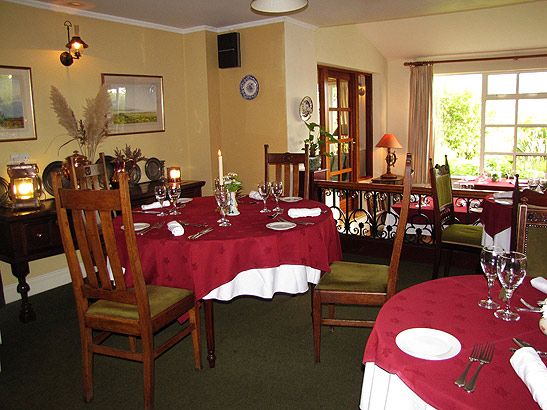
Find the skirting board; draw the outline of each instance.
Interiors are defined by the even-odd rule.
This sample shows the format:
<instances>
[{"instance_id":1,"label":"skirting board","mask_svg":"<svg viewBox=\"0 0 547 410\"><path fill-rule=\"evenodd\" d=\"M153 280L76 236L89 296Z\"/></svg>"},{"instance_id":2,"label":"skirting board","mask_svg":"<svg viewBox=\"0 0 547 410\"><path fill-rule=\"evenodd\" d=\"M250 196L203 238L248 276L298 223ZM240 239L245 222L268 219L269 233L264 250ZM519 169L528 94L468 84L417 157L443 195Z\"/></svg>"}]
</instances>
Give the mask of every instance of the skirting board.
<instances>
[{"instance_id":1,"label":"skirting board","mask_svg":"<svg viewBox=\"0 0 547 410\"><path fill-rule=\"evenodd\" d=\"M55 288L71 282L71 280L68 268L64 268L59 270L35 277L27 278L27 282L30 287L29 296L30 296ZM4 286L4 293L6 304L21 300L21 296L17 291L17 283Z\"/></svg>"}]
</instances>

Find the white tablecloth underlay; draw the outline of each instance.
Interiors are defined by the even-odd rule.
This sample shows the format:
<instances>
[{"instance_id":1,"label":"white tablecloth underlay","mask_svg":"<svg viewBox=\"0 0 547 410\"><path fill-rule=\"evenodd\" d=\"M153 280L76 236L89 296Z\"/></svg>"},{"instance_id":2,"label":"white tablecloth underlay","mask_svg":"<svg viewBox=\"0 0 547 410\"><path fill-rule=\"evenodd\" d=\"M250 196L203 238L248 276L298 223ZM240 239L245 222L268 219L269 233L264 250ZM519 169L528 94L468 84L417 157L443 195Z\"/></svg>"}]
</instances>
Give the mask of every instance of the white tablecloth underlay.
<instances>
[{"instance_id":1,"label":"white tablecloth underlay","mask_svg":"<svg viewBox=\"0 0 547 410\"><path fill-rule=\"evenodd\" d=\"M484 231L483 232L482 241L482 245L485 246L491 245L498 246L506 250L510 250L511 233L511 229L510 227L496 234L493 238Z\"/></svg>"}]
</instances>

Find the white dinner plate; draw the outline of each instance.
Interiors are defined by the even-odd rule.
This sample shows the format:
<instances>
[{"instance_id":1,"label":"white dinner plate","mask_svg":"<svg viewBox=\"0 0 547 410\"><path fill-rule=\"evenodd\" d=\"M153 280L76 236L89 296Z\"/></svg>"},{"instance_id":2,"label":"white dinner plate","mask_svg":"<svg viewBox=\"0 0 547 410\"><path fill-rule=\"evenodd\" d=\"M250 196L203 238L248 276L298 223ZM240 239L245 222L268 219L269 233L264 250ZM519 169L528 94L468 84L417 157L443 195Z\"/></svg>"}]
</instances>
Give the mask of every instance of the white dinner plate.
<instances>
[{"instance_id":1,"label":"white dinner plate","mask_svg":"<svg viewBox=\"0 0 547 410\"><path fill-rule=\"evenodd\" d=\"M443 360L451 358L457 355L461 349L461 344L455 337L448 333L436 329L428 328L412 328L400 332L396 337L396 344L402 351L410 355L421 359L430 360Z\"/></svg>"},{"instance_id":2,"label":"white dinner plate","mask_svg":"<svg viewBox=\"0 0 547 410\"><path fill-rule=\"evenodd\" d=\"M183 204L188 203L192 201L192 198L179 198L177 201L177 203L181 203Z\"/></svg>"},{"instance_id":3,"label":"white dinner plate","mask_svg":"<svg viewBox=\"0 0 547 410\"><path fill-rule=\"evenodd\" d=\"M147 223L134 223L134 231L137 232L147 228L151 225ZM124 226L122 224L121 229L124 230Z\"/></svg>"},{"instance_id":4,"label":"white dinner plate","mask_svg":"<svg viewBox=\"0 0 547 410\"><path fill-rule=\"evenodd\" d=\"M495 202L499 204L506 205L512 205L513 202L512 199L495 199Z\"/></svg>"},{"instance_id":5,"label":"white dinner plate","mask_svg":"<svg viewBox=\"0 0 547 410\"><path fill-rule=\"evenodd\" d=\"M302 200L304 198L298 197L280 197L279 199L282 201L291 203L292 202L297 202Z\"/></svg>"},{"instance_id":6,"label":"white dinner plate","mask_svg":"<svg viewBox=\"0 0 547 410\"><path fill-rule=\"evenodd\" d=\"M293 229L296 225L297 224L290 222L273 222L267 224L266 227L273 230L280 230L278 231Z\"/></svg>"}]
</instances>

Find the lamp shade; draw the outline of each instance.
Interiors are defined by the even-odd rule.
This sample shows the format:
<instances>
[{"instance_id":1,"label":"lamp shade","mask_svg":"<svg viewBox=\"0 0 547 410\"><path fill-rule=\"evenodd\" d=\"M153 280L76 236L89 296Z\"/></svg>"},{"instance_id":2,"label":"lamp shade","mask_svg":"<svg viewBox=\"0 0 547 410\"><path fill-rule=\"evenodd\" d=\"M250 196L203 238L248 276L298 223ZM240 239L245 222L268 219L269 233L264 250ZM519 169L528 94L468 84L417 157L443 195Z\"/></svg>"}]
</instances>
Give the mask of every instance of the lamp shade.
<instances>
[{"instance_id":1,"label":"lamp shade","mask_svg":"<svg viewBox=\"0 0 547 410\"><path fill-rule=\"evenodd\" d=\"M376 145L376 147L383 148L402 148L402 146L397 139L394 134L384 134L384 135L381 139Z\"/></svg>"},{"instance_id":2,"label":"lamp shade","mask_svg":"<svg viewBox=\"0 0 547 410\"><path fill-rule=\"evenodd\" d=\"M293 12L305 8L308 4L308 0L253 0L251 4L251 8L255 11L262 13L280 14Z\"/></svg>"}]
</instances>

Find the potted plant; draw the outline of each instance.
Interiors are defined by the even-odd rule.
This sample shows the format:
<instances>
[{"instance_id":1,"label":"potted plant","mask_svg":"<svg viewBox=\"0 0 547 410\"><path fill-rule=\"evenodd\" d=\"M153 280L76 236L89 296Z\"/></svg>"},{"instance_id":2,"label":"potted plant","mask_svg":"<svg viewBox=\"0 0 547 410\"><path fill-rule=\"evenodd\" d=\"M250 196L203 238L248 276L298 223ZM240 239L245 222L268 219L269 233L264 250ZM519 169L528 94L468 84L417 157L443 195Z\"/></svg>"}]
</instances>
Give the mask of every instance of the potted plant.
<instances>
[{"instance_id":1,"label":"potted plant","mask_svg":"<svg viewBox=\"0 0 547 410\"><path fill-rule=\"evenodd\" d=\"M325 144L327 140L332 143L338 143L337 139L322 126L314 122L309 123L304 121L309 131L308 139L303 140L304 144L308 146L310 162L309 167L312 171L320 168L321 164L320 148ZM332 157L334 155L329 152L325 152L321 155ZM305 148L301 149L305 151Z\"/></svg>"}]
</instances>

